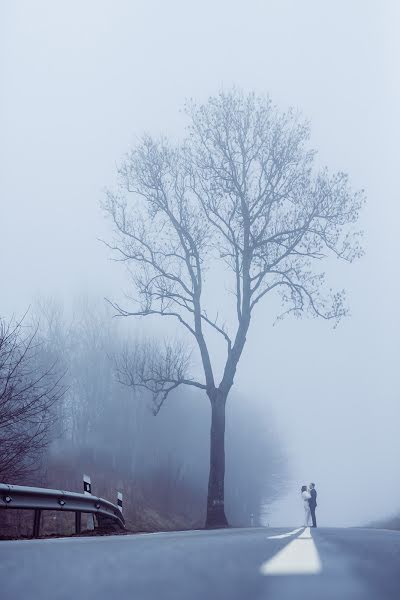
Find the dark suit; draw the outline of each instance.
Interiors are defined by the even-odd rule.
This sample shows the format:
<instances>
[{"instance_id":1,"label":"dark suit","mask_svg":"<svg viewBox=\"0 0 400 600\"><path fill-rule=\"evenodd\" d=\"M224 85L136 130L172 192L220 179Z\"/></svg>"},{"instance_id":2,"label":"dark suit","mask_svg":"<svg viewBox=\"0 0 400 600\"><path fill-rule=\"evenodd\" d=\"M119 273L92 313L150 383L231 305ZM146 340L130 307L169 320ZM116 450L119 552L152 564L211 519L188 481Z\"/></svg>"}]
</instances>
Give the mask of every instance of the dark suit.
<instances>
[{"instance_id":1,"label":"dark suit","mask_svg":"<svg viewBox=\"0 0 400 600\"><path fill-rule=\"evenodd\" d=\"M312 519L313 527L317 527L315 509L316 511L317 503L317 492L314 488L310 490L311 499L310 497L309 502L309 503L311 515Z\"/></svg>"}]
</instances>

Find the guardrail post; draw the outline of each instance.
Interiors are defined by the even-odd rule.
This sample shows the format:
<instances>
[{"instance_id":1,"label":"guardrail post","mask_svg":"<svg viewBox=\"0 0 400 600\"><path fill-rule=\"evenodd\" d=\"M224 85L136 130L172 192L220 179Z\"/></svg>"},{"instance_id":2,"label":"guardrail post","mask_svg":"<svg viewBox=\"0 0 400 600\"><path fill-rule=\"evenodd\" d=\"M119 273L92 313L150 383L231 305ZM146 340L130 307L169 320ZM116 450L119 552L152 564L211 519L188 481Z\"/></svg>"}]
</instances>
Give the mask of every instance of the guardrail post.
<instances>
[{"instance_id":1,"label":"guardrail post","mask_svg":"<svg viewBox=\"0 0 400 600\"><path fill-rule=\"evenodd\" d=\"M91 480L90 476L84 474L83 477L83 482L84 494L87 495L92 495L91 488ZM87 517L87 529L89 530L93 530L95 529L94 524L94 518L92 514L88 514Z\"/></svg>"},{"instance_id":2,"label":"guardrail post","mask_svg":"<svg viewBox=\"0 0 400 600\"><path fill-rule=\"evenodd\" d=\"M34 512L33 534L34 539L39 537L40 530L41 510L39 509L35 509Z\"/></svg>"},{"instance_id":3,"label":"guardrail post","mask_svg":"<svg viewBox=\"0 0 400 600\"><path fill-rule=\"evenodd\" d=\"M122 492L118 492L117 495L117 503L119 510L120 508L121 514L123 511L123 496Z\"/></svg>"},{"instance_id":4,"label":"guardrail post","mask_svg":"<svg viewBox=\"0 0 400 600\"><path fill-rule=\"evenodd\" d=\"M81 532L81 512L77 511L76 513L75 511L75 532L76 534L80 534Z\"/></svg>"}]
</instances>

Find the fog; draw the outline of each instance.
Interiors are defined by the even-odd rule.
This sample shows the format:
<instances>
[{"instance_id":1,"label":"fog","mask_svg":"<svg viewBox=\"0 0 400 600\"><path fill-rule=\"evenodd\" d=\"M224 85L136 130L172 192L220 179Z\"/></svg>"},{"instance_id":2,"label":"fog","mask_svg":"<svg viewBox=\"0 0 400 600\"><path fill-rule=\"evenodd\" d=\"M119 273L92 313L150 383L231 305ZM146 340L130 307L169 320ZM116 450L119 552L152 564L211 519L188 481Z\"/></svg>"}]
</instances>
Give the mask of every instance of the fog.
<instances>
[{"instance_id":1,"label":"fog","mask_svg":"<svg viewBox=\"0 0 400 600\"><path fill-rule=\"evenodd\" d=\"M287 455L290 475L280 499L267 509L269 524L296 524L301 517L300 485L314 480L319 493L319 520L328 525L358 525L396 513L400 507L400 481L398 475L400 405L397 381L399 335L398 222L399 218L398 157L400 86L398 67L400 44L397 34L400 10L396 0L379 3L363 0L350 2L286 1L211 2L99 1L58 3L21 1L3 6L1 21L1 108L0 316L20 315L40 297L53 298L69 307L77 295L118 299L129 286L125 270L110 260L110 251L99 241L110 236L110 227L100 208L105 188L114 185L116 164L144 130L179 137L185 124L180 110L186 98L204 99L231 85L269 95L282 109L294 104L312 123L312 144L318 151L318 161L329 168L348 171L354 188L366 188L367 204L362 216L366 256L352 265L327 264L331 286L347 290L351 313L336 329L321 320L287 318L275 325L276 307L268 303L258 307L235 382L235 392L250 409L263 407L271 415Z\"/></svg>"}]
</instances>

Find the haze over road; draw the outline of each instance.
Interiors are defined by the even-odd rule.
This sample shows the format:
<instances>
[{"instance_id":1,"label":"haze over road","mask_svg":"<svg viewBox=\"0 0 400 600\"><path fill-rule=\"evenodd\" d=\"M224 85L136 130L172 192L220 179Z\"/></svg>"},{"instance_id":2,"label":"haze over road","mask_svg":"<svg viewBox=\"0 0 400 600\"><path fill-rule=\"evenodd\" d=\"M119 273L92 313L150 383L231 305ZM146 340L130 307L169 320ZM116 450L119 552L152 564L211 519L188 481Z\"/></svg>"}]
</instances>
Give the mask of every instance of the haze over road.
<instances>
[{"instance_id":1,"label":"haze over road","mask_svg":"<svg viewBox=\"0 0 400 600\"><path fill-rule=\"evenodd\" d=\"M122 302L133 293L124 268L110 260L110 250L98 240L110 240L111 229L99 205L105 198L104 189L114 186L116 166L144 132L180 140L186 123L181 108L187 98L200 102L233 86L270 97L283 111L292 105L311 121L311 147L318 149L318 165L349 173L354 189L365 188L368 200L360 224L365 233L365 257L349 266L333 260L327 270L330 286L347 291L351 317L334 330L317 320L287 318L273 327L277 313L270 303L257 312L235 380L235 391L251 414L263 412L285 451L289 470L287 489L280 489L279 502L270 509L266 522L279 527L291 521L299 507L299 486L315 480L321 499L321 522L334 526L361 525L398 514L400 503L400 478L394 475L398 471L400 406L397 381L400 328L398 258L399 195L398 190L398 142L400 135L400 38L398 31L400 4L397 0L318 1L274 0L188 2L149 0L70 0L66 2L20 0L4 3L0 25L0 74L2 86L0 118L1 224L0 247L1 317L21 317L36 299L57 301L64 307L66 320L78 311L79 298L87 296L103 308L103 297ZM222 307L228 304L228 292L215 293L223 278L210 272L209 301L220 299ZM176 337L174 323L169 327L146 321L145 335ZM223 353L214 339L210 340L210 350L219 362ZM337 511L338 489L343 490L345 510ZM135 321L134 334L142 332ZM131 328L125 320L120 328Z\"/></svg>"},{"instance_id":2,"label":"haze over road","mask_svg":"<svg viewBox=\"0 0 400 600\"><path fill-rule=\"evenodd\" d=\"M309 528L292 530L259 528L150 534L91 538L73 538L46 540L0 542L0 576L2 597L12 600L25 597L41 600L131 598L143 600L217 599L222 600L276 598L283 600L290 598L313 600L360 599L365 600L398 598L400 587L400 532L386 530L322 528L311 532Z\"/></svg>"}]
</instances>

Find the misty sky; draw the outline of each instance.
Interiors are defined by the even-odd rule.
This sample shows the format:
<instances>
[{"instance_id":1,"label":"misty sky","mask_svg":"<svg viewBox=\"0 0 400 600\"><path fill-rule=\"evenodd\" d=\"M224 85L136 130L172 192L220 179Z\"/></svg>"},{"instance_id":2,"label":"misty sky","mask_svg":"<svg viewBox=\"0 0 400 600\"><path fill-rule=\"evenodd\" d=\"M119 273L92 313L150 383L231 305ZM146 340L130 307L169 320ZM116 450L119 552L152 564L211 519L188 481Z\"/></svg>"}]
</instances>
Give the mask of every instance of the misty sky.
<instances>
[{"instance_id":1,"label":"misty sky","mask_svg":"<svg viewBox=\"0 0 400 600\"><path fill-rule=\"evenodd\" d=\"M398 178L400 122L399 37L400 5L396 0L310 1L234 1L70 0L66 2L18 0L2 4L0 19L1 68L0 147L1 180L0 243L0 315L21 315L38 296L54 297L68 304L80 293L96 298L117 297L128 284L124 271L108 260L109 253L98 240L111 232L99 207L104 188L113 185L116 164L144 130L180 137L185 122L179 109L188 96L201 100L233 85L269 95L283 108L294 104L312 123L312 145L319 150L318 163L349 171L354 188L365 188L369 202L362 216L367 255L355 265L329 264L329 280L334 287L347 287L352 315L335 330L324 321L288 319L273 327L275 313L267 303L258 308L235 383L248 403L266 403L272 412L290 460L291 478L289 494L271 511L270 523L295 523L302 517L299 486L312 480L318 484L320 521L332 525L358 524L400 510L400 405L398 380L399 310L398 222L400 216Z\"/></svg>"}]
</instances>

